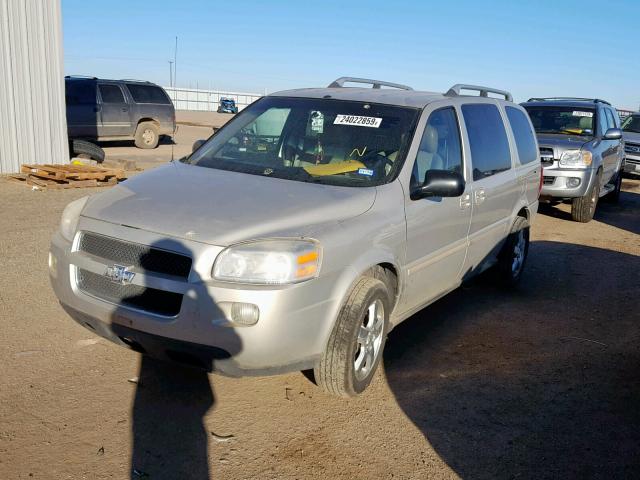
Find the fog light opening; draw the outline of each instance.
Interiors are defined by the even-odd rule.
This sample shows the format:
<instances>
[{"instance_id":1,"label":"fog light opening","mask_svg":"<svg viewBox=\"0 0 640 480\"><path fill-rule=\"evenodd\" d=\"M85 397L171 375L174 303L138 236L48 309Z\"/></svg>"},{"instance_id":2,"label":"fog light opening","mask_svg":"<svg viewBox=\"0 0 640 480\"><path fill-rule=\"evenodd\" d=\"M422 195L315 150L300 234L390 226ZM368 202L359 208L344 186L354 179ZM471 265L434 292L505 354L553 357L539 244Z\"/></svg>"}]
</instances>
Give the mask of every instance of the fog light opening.
<instances>
[{"instance_id":1,"label":"fog light opening","mask_svg":"<svg viewBox=\"0 0 640 480\"><path fill-rule=\"evenodd\" d=\"M581 179L576 177L568 177L566 183L567 187L571 188L575 188L579 186L581 182Z\"/></svg>"},{"instance_id":2,"label":"fog light opening","mask_svg":"<svg viewBox=\"0 0 640 480\"><path fill-rule=\"evenodd\" d=\"M239 324L248 326L253 325L257 323L259 319L259 308L254 304L238 302L234 302L231 306L230 316L232 321Z\"/></svg>"}]
</instances>

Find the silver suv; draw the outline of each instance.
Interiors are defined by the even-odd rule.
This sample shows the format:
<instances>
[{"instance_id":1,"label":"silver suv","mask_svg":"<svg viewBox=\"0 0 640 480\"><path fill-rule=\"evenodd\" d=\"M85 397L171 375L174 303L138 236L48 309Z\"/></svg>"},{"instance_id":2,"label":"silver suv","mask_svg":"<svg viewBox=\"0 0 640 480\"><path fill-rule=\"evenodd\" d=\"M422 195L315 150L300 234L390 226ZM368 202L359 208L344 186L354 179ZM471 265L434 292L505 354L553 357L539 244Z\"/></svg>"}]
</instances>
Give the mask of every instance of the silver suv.
<instances>
[{"instance_id":1,"label":"silver suv","mask_svg":"<svg viewBox=\"0 0 640 480\"><path fill-rule=\"evenodd\" d=\"M640 175L640 113L634 113L625 119L622 125L622 127L625 143L625 158L624 171L628 173L632 173Z\"/></svg>"},{"instance_id":2,"label":"silver suv","mask_svg":"<svg viewBox=\"0 0 640 480\"><path fill-rule=\"evenodd\" d=\"M482 87L456 85L445 94L414 91L406 86L365 79L340 78L326 88L294 90L267 95L241 112L187 158L141 174L106 192L75 201L66 208L51 247L49 263L52 285L65 310L80 324L116 343L148 354L235 375L251 375L313 369L317 383L331 393L347 397L362 392L370 382L381 358L387 334L394 326L457 287L468 278L494 265L503 282L511 286L520 279L528 252L530 222L537 211L541 170L533 127L523 107L513 103L509 93ZM347 83L372 84L373 88L346 87ZM479 97L460 94L464 90L479 92Z\"/></svg>"},{"instance_id":3,"label":"silver suv","mask_svg":"<svg viewBox=\"0 0 640 480\"><path fill-rule=\"evenodd\" d=\"M586 223L593 218L599 198L606 196L616 202L620 194L624 156L622 135L618 113L608 102L598 99L564 98L533 98L522 104L529 114L537 134L544 173L541 200L553 203L569 200L572 206L571 213L573 220Z\"/></svg>"}]
</instances>

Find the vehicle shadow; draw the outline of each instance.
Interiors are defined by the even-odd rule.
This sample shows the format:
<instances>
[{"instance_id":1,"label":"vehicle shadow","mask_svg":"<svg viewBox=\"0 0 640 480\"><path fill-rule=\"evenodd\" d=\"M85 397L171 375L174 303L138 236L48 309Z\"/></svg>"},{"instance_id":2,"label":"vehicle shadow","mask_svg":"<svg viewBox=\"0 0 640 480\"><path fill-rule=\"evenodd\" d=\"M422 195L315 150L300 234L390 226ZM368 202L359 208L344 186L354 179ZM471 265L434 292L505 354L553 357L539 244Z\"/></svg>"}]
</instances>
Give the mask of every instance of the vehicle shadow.
<instances>
[{"instance_id":1,"label":"vehicle shadow","mask_svg":"<svg viewBox=\"0 0 640 480\"><path fill-rule=\"evenodd\" d=\"M390 334L384 355L385 375L399 405L441 457L461 478L637 478L640 474L640 318L637 302L640 297L640 256L572 244L542 241L531 244L528 268L517 291L505 292L494 285L488 272L402 323Z\"/></svg>"},{"instance_id":2,"label":"vehicle shadow","mask_svg":"<svg viewBox=\"0 0 640 480\"><path fill-rule=\"evenodd\" d=\"M640 194L629 190L635 187L637 189L638 183L626 180L623 180L623 189L625 190L621 191L620 198L618 203L611 203L604 197L599 200L594 217L594 220L628 231L635 234L640 234ZM547 204L540 204L539 211L540 214L567 221L572 221L570 212L562 210Z\"/></svg>"},{"instance_id":3,"label":"vehicle shadow","mask_svg":"<svg viewBox=\"0 0 640 480\"><path fill-rule=\"evenodd\" d=\"M101 148L114 147L135 147L134 140L116 140L110 141L99 141L94 143L98 144ZM177 145L177 144L172 137L166 135L162 135L159 139L158 146L167 145Z\"/></svg>"},{"instance_id":4,"label":"vehicle shadow","mask_svg":"<svg viewBox=\"0 0 640 480\"><path fill-rule=\"evenodd\" d=\"M594 217L597 221L640 235L640 193L629 191L632 186L639 191L640 182L633 182L625 179L623 182L623 189L621 192L619 202L616 204L605 202L599 203L596 213Z\"/></svg>"},{"instance_id":5,"label":"vehicle shadow","mask_svg":"<svg viewBox=\"0 0 640 480\"><path fill-rule=\"evenodd\" d=\"M188 278L190 288L182 298L171 297L169 293L147 286L124 298L112 316L111 329L123 345L142 353L138 376L135 380L136 390L132 410L132 447L130 470L131 479L149 478L158 479L209 479L209 440L211 436L203 422L203 418L214 405L215 398L208 374L215 362L229 358L241 351L241 341L232 329L224 329L224 350L195 343L167 342L167 337L173 336L171 332L198 338L207 333L205 325L212 319L224 316L211 296L202 287L202 280L192 268ZM140 257L141 269L148 274L163 269L179 269L170 257L157 257L156 251L178 252L190 258L195 258L184 244L175 240L164 240L149 246L153 249ZM158 317L154 320L141 319L132 309L169 313L171 309L181 311L177 319ZM150 335L144 322L166 322L166 335Z\"/></svg>"}]
</instances>

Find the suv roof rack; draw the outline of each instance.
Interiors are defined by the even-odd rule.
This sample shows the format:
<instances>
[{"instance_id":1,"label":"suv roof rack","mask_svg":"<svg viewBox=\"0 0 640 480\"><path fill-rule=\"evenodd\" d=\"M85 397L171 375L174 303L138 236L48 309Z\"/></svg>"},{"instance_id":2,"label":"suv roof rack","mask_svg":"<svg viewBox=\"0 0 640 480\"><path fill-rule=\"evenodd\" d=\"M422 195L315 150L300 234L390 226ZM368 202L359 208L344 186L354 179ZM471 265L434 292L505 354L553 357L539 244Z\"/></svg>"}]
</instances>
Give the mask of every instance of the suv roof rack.
<instances>
[{"instance_id":1,"label":"suv roof rack","mask_svg":"<svg viewBox=\"0 0 640 480\"><path fill-rule=\"evenodd\" d=\"M405 90L413 90L413 88L405 85L389 82L378 80L369 79L352 77L340 77L331 83L327 88L340 88L344 87L344 84L348 82L352 83L356 83L371 84L373 89L379 89L383 86L385 86Z\"/></svg>"},{"instance_id":2,"label":"suv roof rack","mask_svg":"<svg viewBox=\"0 0 640 480\"><path fill-rule=\"evenodd\" d=\"M611 105L610 103L604 100L595 98L567 97L533 97L526 101L528 102L539 101L584 101L596 103L602 103L607 105Z\"/></svg>"},{"instance_id":3,"label":"suv roof rack","mask_svg":"<svg viewBox=\"0 0 640 480\"><path fill-rule=\"evenodd\" d=\"M513 102L513 97L510 92L489 87L465 84L456 84L449 89L445 94L445 96L460 96L460 90L469 90L478 91L480 97L488 97L488 93L492 93L504 96L507 101Z\"/></svg>"},{"instance_id":4,"label":"suv roof rack","mask_svg":"<svg viewBox=\"0 0 640 480\"><path fill-rule=\"evenodd\" d=\"M129 79L120 79L120 81L131 82L147 83L151 83L151 82L147 80Z\"/></svg>"},{"instance_id":5,"label":"suv roof rack","mask_svg":"<svg viewBox=\"0 0 640 480\"><path fill-rule=\"evenodd\" d=\"M83 75L67 75L63 78L67 79L71 79L75 78L82 79L90 79L97 80L97 77L93 76Z\"/></svg>"}]
</instances>

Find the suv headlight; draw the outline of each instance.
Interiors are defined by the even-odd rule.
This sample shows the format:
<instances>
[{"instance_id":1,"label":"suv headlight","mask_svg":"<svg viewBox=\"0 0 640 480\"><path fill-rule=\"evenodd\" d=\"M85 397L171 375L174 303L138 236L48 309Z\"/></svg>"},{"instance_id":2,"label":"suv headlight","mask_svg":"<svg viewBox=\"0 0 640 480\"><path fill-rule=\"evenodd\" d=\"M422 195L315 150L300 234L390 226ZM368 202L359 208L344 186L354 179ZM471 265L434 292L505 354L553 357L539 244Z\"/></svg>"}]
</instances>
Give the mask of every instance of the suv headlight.
<instances>
[{"instance_id":1,"label":"suv headlight","mask_svg":"<svg viewBox=\"0 0 640 480\"><path fill-rule=\"evenodd\" d=\"M559 161L559 166L572 167L586 167L592 164L592 156L591 152L587 151L577 150L568 150L563 152Z\"/></svg>"},{"instance_id":2,"label":"suv headlight","mask_svg":"<svg viewBox=\"0 0 640 480\"><path fill-rule=\"evenodd\" d=\"M321 258L321 249L318 243L310 240L290 239L279 239L250 242L231 246L222 251L215 260L212 272L213 279L241 283L278 285L296 283L317 277L319 270Z\"/></svg>"},{"instance_id":3,"label":"suv headlight","mask_svg":"<svg viewBox=\"0 0 640 480\"><path fill-rule=\"evenodd\" d=\"M63 211L60 224L60 231L63 237L71 243L75 234L80 215L89 197L85 196L68 204Z\"/></svg>"}]
</instances>

